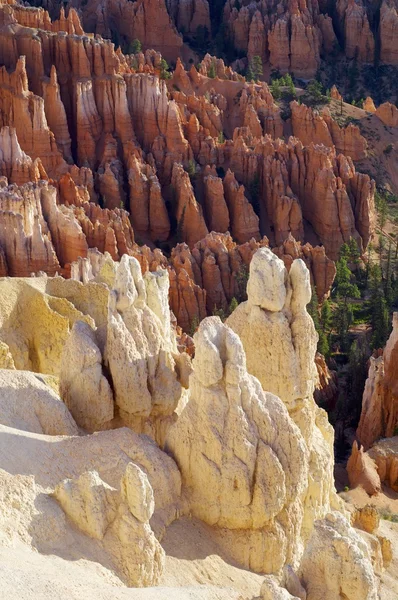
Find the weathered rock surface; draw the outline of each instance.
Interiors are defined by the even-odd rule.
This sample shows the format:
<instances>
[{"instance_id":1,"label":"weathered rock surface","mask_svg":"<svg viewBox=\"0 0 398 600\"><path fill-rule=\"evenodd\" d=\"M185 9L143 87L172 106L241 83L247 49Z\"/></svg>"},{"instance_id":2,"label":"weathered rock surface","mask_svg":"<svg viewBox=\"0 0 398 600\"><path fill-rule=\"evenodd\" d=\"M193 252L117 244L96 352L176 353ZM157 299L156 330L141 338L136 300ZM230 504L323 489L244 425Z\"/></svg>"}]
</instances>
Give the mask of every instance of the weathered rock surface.
<instances>
[{"instance_id":1,"label":"weathered rock surface","mask_svg":"<svg viewBox=\"0 0 398 600\"><path fill-rule=\"evenodd\" d=\"M182 473L183 486L186 490L189 509L193 514L211 525L231 530L231 554L245 566L260 572L275 572L287 562L296 562L299 550L297 535L300 527L289 520L288 515L293 513L302 520L301 500L305 493L307 475L306 450L303 439L280 399L263 391L258 380L247 374L243 348L238 336L215 316L202 321L194 338L196 350L190 386L190 399L176 425L172 427L167 437L166 447L175 459ZM249 552L242 547L243 536L250 548ZM271 479L274 483L271 495ZM236 543L233 534L236 529Z\"/></svg>"},{"instance_id":2,"label":"weathered rock surface","mask_svg":"<svg viewBox=\"0 0 398 600\"><path fill-rule=\"evenodd\" d=\"M88 536L102 541L113 557L114 562L125 575L128 585L141 587L154 585L158 583L163 570L164 552L149 525L149 521L154 511L153 490L144 471L134 463L129 463L122 479L120 493L102 480L96 471L85 472L76 479L66 479L55 488L54 495L70 519Z\"/></svg>"},{"instance_id":3,"label":"weathered rock surface","mask_svg":"<svg viewBox=\"0 0 398 600\"><path fill-rule=\"evenodd\" d=\"M377 600L378 595L377 590L376 580L373 570L368 546L358 533L353 529L341 514L334 512L328 514L324 520L315 522L313 533L305 550L301 566L301 574L307 593L307 600L333 600L343 594L350 600L361 598L368 600Z\"/></svg>"},{"instance_id":4,"label":"weathered rock surface","mask_svg":"<svg viewBox=\"0 0 398 600\"><path fill-rule=\"evenodd\" d=\"M76 435L78 431L76 424L62 401L41 376L28 371L2 370L0 372L0 403L2 416L1 420L3 424L27 431L48 435Z\"/></svg>"},{"instance_id":5,"label":"weathered rock surface","mask_svg":"<svg viewBox=\"0 0 398 600\"><path fill-rule=\"evenodd\" d=\"M393 329L382 355L377 358L371 357L368 377L366 381L362 401L362 411L356 435L366 451L379 437L390 437L396 434L396 429L398 421L398 313L394 313L393 320Z\"/></svg>"},{"instance_id":6,"label":"weathered rock surface","mask_svg":"<svg viewBox=\"0 0 398 600\"><path fill-rule=\"evenodd\" d=\"M360 486L370 495L373 495L379 492L381 488L380 479L375 462L374 462L364 450L362 446L358 446L357 442L354 441L351 454L347 464L347 469L350 485L353 488Z\"/></svg>"},{"instance_id":7,"label":"weathered rock surface","mask_svg":"<svg viewBox=\"0 0 398 600\"><path fill-rule=\"evenodd\" d=\"M331 466L333 462L333 433L323 410L317 407L313 399L313 394L317 379L315 360L317 337L312 320L305 309L312 296L309 273L303 261L295 259L288 274L282 262L268 248L260 248L252 259L247 291L248 301L239 305L226 322L239 336L245 349L248 371L259 379L262 386L282 399L291 417L300 430L309 454L309 478L314 484L310 486L312 491L304 500L302 533L305 537L311 529L314 518L323 517L325 508L336 501ZM283 366L289 362L289 371Z\"/></svg>"}]
</instances>

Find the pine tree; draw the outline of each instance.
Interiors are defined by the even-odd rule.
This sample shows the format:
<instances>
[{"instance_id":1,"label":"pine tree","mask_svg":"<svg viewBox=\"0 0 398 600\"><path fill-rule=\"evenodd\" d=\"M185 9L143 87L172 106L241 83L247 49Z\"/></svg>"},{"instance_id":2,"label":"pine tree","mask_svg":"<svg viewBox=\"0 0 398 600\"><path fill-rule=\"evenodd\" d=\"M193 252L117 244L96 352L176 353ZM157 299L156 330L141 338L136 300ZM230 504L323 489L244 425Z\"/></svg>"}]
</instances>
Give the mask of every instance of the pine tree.
<instances>
[{"instance_id":1,"label":"pine tree","mask_svg":"<svg viewBox=\"0 0 398 600\"><path fill-rule=\"evenodd\" d=\"M171 74L169 71L169 66L166 60L162 58L160 64L160 78L163 79L170 79L172 75Z\"/></svg>"},{"instance_id":2,"label":"pine tree","mask_svg":"<svg viewBox=\"0 0 398 600\"><path fill-rule=\"evenodd\" d=\"M140 40L136 39L134 39L131 43L129 47L129 53L134 54L140 53L142 50L142 46Z\"/></svg>"},{"instance_id":3,"label":"pine tree","mask_svg":"<svg viewBox=\"0 0 398 600\"><path fill-rule=\"evenodd\" d=\"M390 321L387 303L384 293L381 269L380 269L379 265L374 265L371 270L370 290L371 288L370 307L372 332L371 346L375 349L383 347L389 335L390 329Z\"/></svg>"},{"instance_id":4,"label":"pine tree","mask_svg":"<svg viewBox=\"0 0 398 600\"><path fill-rule=\"evenodd\" d=\"M236 308L237 308L239 304L237 299L234 297L233 297L230 303L228 311L230 315L231 314L232 314Z\"/></svg>"},{"instance_id":5,"label":"pine tree","mask_svg":"<svg viewBox=\"0 0 398 600\"><path fill-rule=\"evenodd\" d=\"M253 75L253 79L256 81L260 79L263 75L263 66L262 61L260 56L256 55L254 56L253 56L250 62L250 67Z\"/></svg>"},{"instance_id":6,"label":"pine tree","mask_svg":"<svg viewBox=\"0 0 398 600\"><path fill-rule=\"evenodd\" d=\"M337 335L340 345L341 350L345 352L349 347L349 329L353 321L353 310L351 305L344 300L339 300L333 315L333 325Z\"/></svg>"},{"instance_id":7,"label":"pine tree","mask_svg":"<svg viewBox=\"0 0 398 600\"><path fill-rule=\"evenodd\" d=\"M315 288L316 287L312 286L312 291L311 298L310 302L307 307L307 310L311 317L314 323L314 327L318 334L318 340L317 351L326 356L328 356L330 351L328 338L323 329L319 317L318 300Z\"/></svg>"},{"instance_id":8,"label":"pine tree","mask_svg":"<svg viewBox=\"0 0 398 600\"><path fill-rule=\"evenodd\" d=\"M272 95L274 99L275 100L280 100L281 96L281 92L280 81L277 79L275 79L271 84L270 88L271 90Z\"/></svg>"},{"instance_id":9,"label":"pine tree","mask_svg":"<svg viewBox=\"0 0 398 600\"><path fill-rule=\"evenodd\" d=\"M343 298L346 304L348 298L359 298L360 294L359 290L356 284L352 282L353 276L348 266L346 256L342 255L339 259L336 264L336 273L335 282L334 293L337 298Z\"/></svg>"},{"instance_id":10,"label":"pine tree","mask_svg":"<svg viewBox=\"0 0 398 600\"><path fill-rule=\"evenodd\" d=\"M207 74L209 78L210 78L214 79L216 76L216 69L214 60L212 60L212 61Z\"/></svg>"},{"instance_id":11,"label":"pine tree","mask_svg":"<svg viewBox=\"0 0 398 600\"><path fill-rule=\"evenodd\" d=\"M323 331L327 334L330 332L332 323L332 313L331 306L329 300L326 299L323 303L322 305L321 312L321 324Z\"/></svg>"}]
</instances>

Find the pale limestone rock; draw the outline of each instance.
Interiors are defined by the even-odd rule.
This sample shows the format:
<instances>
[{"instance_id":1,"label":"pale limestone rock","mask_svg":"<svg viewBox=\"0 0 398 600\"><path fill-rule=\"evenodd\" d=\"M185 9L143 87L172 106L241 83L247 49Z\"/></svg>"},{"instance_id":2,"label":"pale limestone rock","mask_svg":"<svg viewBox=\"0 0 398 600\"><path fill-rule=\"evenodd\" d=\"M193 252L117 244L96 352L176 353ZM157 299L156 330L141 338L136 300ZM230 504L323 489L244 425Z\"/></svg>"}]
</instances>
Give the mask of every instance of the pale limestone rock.
<instances>
[{"instance_id":1,"label":"pale limestone rock","mask_svg":"<svg viewBox=\"0 0 398 600\"><path fill-rule=\"evenodd\" d=\"M78 435L78 429L71 415L57 394L46 384L43 376L26 371L8 370L0 369L0 422L4 425L46 435Z\"/></svg>"},{"instance_id":2,"label":"pale limestone rock","mask_svg":"<svg viewBox=\"0 0 398 600\"><path fill-rule=\"evenodd\" d=\"M0 368L9 369L15 369L15 366L13 358L9 348L7 344L4 342L0 340Z\"/></svg>"},{"instance_id":3,"label":"pale limestone rock","mask_svg":"<svg viewBox=\"0 0 398 600\"><path fill-rule=\"evenodd\" d=\"M194 337L196 350L190 382L190 399L175 425L169 431L166 447L176 460L181 472L190 512L209 524L230 530L227 545L229 553L246 567L261 572L276 572L287 562L297 562L302 549L300 532L303 518L303 501L306 493L308 476L308 453L298 427L293 422L280 399L262 390L258 380L247 373L244 349L238 336L217 317L209 317L203 321Z\"/></svg>"},{"instance_id":4,"label":"pale limestone rock","mask_svg":"<svg viewBox=\"0 0 398 600\"><path fill-rule=\"evenodd\" d=\"M101 253L95 248L89 248L86 259L79 257L77 260L71 263L71 279L72 279L86 283L89 281L93 281L99 283L105 283L108 287L112 288L114 283L117 268L117 264L108 252Z\"/></svg>"},{"instance_id":5,"label":"pale limestone rock","mask_svg":"<svg viewBox=\"0 0 398 600\"><path fill-rule=\"evenodd\" d=\"M149 521L153 514L155 506L154 502L153 491L146 474L138 466L133 463L129 463L124 476L121 482L122 497L127 503L131 512L136 519L143 523Z\"/></svg>"},{"instance_id":6,"label":"pale limestone rock","mask_svg":"<svg viewBox=\"0 0 398 600\"><path fill-rule=\"evenodd\" d=\"M159 430L173 415L183 390L177 378L175 361L173 355L172 343L169 313L165 314L168 295L168 273L148 273L143 280L139 263L135 258L124 255L118 266L113 289L110 295L106 345L104 356L112 377L115 400L123 420L137 431L149 433L160 443L163 436Z\"/></svg>"},{"instance_id":7,"label":"pale limestone rock","mask_svg":"<svg viewBox=\"0 0 398 600\"><path fill-rule=\"evenodd\" d=\"M54 496L60 504L67 515L75 524L79 528L92 538L102 540L109 525L115 519L118 502L117 491L102 481L97 472L92 471L81 474L76 480L68 479L59 484L54 492Z\"/></svg>"},{"instance_id":8,"label":"pale limestone rock","mask_svg":"<svg viewBox=\"0 0 398 600\"><path fill-rule=\"evenodd\" d=\"M103 542L104 548L108 551L126 579L128 585L140 587L158 584L164 565L164 553L149 524L149 519L154 512L153 490L145 473L135 464L129 462L121 482L121 493L104 482L96 471L86 472L76 479L67 479L57 486L54 495L70 519L83 531L88 535Z\"/></svg>"},{"instance_id":9,"label":"pale limestone rock","mask_svg":"<svg viewBox=\"0 0 398 600\"><path fill-rule=\"evenodd\" d=\"M97 344L94 331L88 324L78 320L74 325L65 345L61 359L60 380L60 395L71 412L79 426L89 431L94 431L102 428L113 419L114 413L113 393L107 380L102 371L102 359L101 352Z\"/></svg>"},{"instance_id":10,"label":"pale limestone rock","mask_svg":"<svg viewBox=\"0 0 398 600\"><path fill-rule=\"evenodd\" d=\"M313 322L306 309L311 296L309 271L302 260L295 259L288 274L282 261L266 248L260 248L251 261L248 288L248 301L240 304L226 322L239 336L245 349L248 371L259 379L263 389L279 396L287 407L291 417L300 430L309 453L309 477L305 484L307 488L304 500L304 516L302 531L304 541L308 538L315 519L321 518L333 507L337 507L339 502L334 490L333 467L333 431L323 410L318 408L313 399L314 388L317 381L315 359L317 336Z\"/></svg>"},{"instance_id":11,"label":"pale limestone rock","mask_svg":"<svg viewBox=\"0 0 398 600\"><path fill-rule=\"evenodd\" d=\"M300 600L299 596L292 596L286 589L279 586L275 579L271 576L266 576L262 585L260 593L261 600Z\"/></svg>"},{"instance_id":12,"label":"pale limestone rock","mask_svg":"<svg viewBox=\"0 0 398 600\"><path fill-rule=\"evenodd\" d=\"M301 573L307 593L307 600L335 600L340 597L349 600L377 600L378 596L375 576L372 567L367 544L355 531L341 514L334 512L328 514L325 519L315 522L313 533L306 547L301 564Z\"/></svg>"},{"instance_id":13,"label":"pale limestone rock","mask_svg":"<svg viewBox=\"0 0 398 600\"><path fill-rule=\"evenodd\" d=\"M277 258L269 249L265 248L261 252L257 252L254 255L250 264L250 272L252 275L248 281L247 292L251 304L273 312L282 310L286 299L286 277L287 273L282 261ZM263 260L266 255L267 260Z\"/></svg>"}]
</instances>

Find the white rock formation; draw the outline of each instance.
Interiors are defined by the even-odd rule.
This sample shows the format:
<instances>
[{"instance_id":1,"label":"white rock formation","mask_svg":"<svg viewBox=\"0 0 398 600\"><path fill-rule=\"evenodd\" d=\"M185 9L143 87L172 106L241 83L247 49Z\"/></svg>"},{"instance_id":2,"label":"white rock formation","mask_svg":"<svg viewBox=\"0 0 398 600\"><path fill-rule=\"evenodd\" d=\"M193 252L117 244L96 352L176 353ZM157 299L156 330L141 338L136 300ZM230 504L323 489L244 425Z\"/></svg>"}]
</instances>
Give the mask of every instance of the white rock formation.
<instances>
[{"instance_id":1,"label":"white rock formation","mask_svg":"<svg viewBox=\"0 0 398 600\"><path fill-rule=\"evenodd\" d=\"M262 585L260 594L261 600L300 600L299 596L293 596L284 588L280 587L275 579L271 576L266 576Z\"/></svg>"},{"instance_id":2,"label":"white rock formation","mask_svg":"<svg viewBox=\"0 0 398 600\"><path fill-rule=\"evenodd\" d=\"M303 503L307 488L308 474L308 452L301 433L290 417L281 400L272 394L263 391L258 380L247 373L245 354L238 336L217 317L210 317L203 321L194 337L196 349L193 374L190 379L190 399L176 424L169 432L166 447L175 459L181 471L190 511L205 522L215 526L237 532L228 548L235 558L247 567L262 572L276 573L286 562L297 563L302 550L301 530L303 515Z\"/></svg>"},{"instance_id":3,"label":"white rock formation","mask_svg":"<svg viewBox=\"0 0 398 600\"><path fill-rule=\"evenodd\" d=\"M129 462L121 483L121 493L101 480L97 472L85 472L75 480L67 479L57 486L54 495L66 513L76 525L89 536L102 541L105 548L110 554L116 566L123 574L128 585L139 587L155 585L159 582L164 566L164 551L154 535L149 523L154 511L153 491L146 475L137 465Z\"/></svg>"},{"instance_id":4,"label":"white rock formation","mask_svg":"<svg viewBox=\"0 0 398 600\"><path fill-rule=\"evenodd\" d=\"M268 248L260 248L251 260L248 287L248 301L239 305L226 322L240 337L245 351L248 372L258 378L263 388L279 396L287 408L291 417L301 431L307 449L309 474L306 483L306 491L303 503L304 515L302 534L304 541L309 537L314 519L323 517L330 509L338 506L339 502L334 490L333 469L334 462L333 449L333 430L328 421L326 413L316 405L313 399L313 393L317 378L315 360L317 337L313 322L306 309L311 297L310 277L309 272L303 261L299 259L293 261L289 274L282 263Z\"/></svg>"},{"instance_id":5,"label":"white rock formation","mask_svg":"<svg viewBox=\"0 0 398 600\"><path fill-rule=\"evenodd\" d=\"M182 388L177 378L176 364L172 353L177 353L176 343L171 334L170 318L168 306L168 274L165 270L147 274L145 280L142 276L139 262L134 258L124 254L118 266L113 289L110 295L107 337L105 352L105 360L112 378L115 402L123 421L137 431L144 431L151 434L161 443L162 436L161 430L163 425L173 418L173 414L181 397Z\"/></svg>"},{"instance_id":6,"label":"white rock formation","mask_svg":"<svg viewBox=\"0 0 398 600\"><path fill-rule=\"evenodd\" d=\"M370 559L368 546L361 537L348 523L346 519L338 512L328 513L326 518L315 523L314 530L304 552L301 568L301 574L307 593L307 600L334 600L341 598L348 600L378 600L377 585Z\"/></svg>"},{"instance_id":7,"label":"white rock formation","mask_svg":"<svg viewBox=\"0 0 398 600\"><path fill-rule=\"evenodd\" d=\"M107 426L114 417L114 409L113 394L110 386L102 371L102 356L97 344L94 331L88 324L78 320L74 325L64 347L61 361L60 380L60 394L79 426L89 431L97 431Z\"/></svg>"},{"instance_id":8,"label":"white rock formation","mask_svg":"<svg viewBox=\"0 0 398 600\"><path fill-rule=\"evenodd\" d=\"M47 385L41 375L26 371L8 370L0 369L0 420L2 424L32 432L50 435L78 435L78 429L71 415L57 394Z\"/></svg>"}]
</instances>

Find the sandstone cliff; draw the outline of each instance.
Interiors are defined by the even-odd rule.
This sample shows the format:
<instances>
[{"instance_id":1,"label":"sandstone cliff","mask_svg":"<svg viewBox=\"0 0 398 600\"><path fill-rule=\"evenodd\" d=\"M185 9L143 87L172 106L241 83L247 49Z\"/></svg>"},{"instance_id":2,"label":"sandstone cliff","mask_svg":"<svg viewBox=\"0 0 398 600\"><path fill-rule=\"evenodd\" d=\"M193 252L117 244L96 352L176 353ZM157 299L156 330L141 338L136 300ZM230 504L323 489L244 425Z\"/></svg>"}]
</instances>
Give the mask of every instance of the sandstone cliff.
<instances>
[{"instance_id":1,"label":"sandstone cliff","mask_svg":"<svg viewBox=\"0 0 398 600\"><path fill-rule=\"evenodd\" d=\"M397 371L398 341L398 313L394 313L393 322L393 329L382 355L377 358L371 357L368 378L366 382L362 402L362 409L361 416L357 431L357 437L366 450L371 447L373 443L381 437L390 437L396 434L398 419L398 375Z\"/></svg>"}]
</instances>

